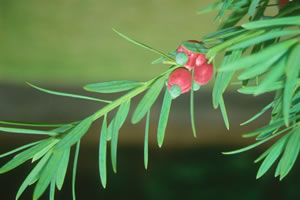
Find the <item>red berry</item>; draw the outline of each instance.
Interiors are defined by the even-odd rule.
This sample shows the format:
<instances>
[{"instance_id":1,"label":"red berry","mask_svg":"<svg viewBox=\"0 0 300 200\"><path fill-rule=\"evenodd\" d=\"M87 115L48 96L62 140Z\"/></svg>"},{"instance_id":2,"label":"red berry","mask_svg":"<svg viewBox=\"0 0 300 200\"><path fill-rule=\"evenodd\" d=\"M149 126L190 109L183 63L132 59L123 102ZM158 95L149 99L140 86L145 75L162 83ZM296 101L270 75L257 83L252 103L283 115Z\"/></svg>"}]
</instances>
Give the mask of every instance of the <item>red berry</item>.
<instances>
[{"instance_id":1,"label":"red berry","mask_svg":"<svg viewBox=\"0 0 300 200\"><path fill-rule=\"evenodd\" d=\"M280 9L286 8L285 7L286 5L284 4L289 3L289 0L278 0L278 4L280 5L278 5Z\"/></svg>"},{"instance_id":2,"label":"red berry","mask_svg":"<svg viewBox=\"0 0 300 200\"><path fill-rule=\"evenodd\" d=\"M191 87L191 74L187 69L183 68L177 68L177 69L173 71L170 75L168 82L168 89L170 90L171 87L175 85L177 85L179 86L181 90L181 94L182 94L189 91Z\"/></svg>"},{"instance_id":3,"label":"red berry","mask_svg":"<svg viewBox=\"0 0 300 200\"><path fill-rule=\"evenodd\" d=\"M205 63L201 65L197 65L194 70L194 81L200 84L200 85L204 85L208 83L211 79L213 75L214 69L212 64Z\"/></svg>"},{"instance_id":4,"label":"red berry","mask_svg":"<svg viewBox=\"0 0 300 200\"><path fill-rule=\"evenodd\" d=\"M191 69L195 67L196 65L200 65L206 62L205 54L194 52L187 49L182 45L180 45L177 50L177 53L182 52L186 53L188 57L188 60L184 65L186 68ZM200 43L199 41L193 40L188 40L188 42Z\"/></svg>"}]
</instances>

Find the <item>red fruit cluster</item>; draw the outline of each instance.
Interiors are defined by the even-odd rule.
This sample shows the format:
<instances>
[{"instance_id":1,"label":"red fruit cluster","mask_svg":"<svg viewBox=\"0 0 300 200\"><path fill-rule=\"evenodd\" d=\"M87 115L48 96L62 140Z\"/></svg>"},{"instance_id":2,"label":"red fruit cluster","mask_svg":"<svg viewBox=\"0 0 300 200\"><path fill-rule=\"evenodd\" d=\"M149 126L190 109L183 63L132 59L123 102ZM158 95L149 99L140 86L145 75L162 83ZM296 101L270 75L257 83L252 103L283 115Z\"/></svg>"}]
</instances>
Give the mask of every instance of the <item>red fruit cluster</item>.
<instances>
[{"instance_id":1,"label":"red fruit cluster","mask_svg":"<svg viewBox=\"0 0 300 200\"><path fill-rule=\"evenodd\" d=\"M180 45L177 50L177 54L182 53L182 52L186 54L188 59L187 60L184 65L185 68L178 68L172 72L169 78L168 84L168 88L173 96L174 97L176 97L183 93L187 92L191 89L192 79L191 70L194 69L194 82L195 82L200 85L204 85L208 83L211 79L213 75L213 65L208 63L207 58L206 60L205 54L191 51L187 49L182 45ZM187 41L189 42L200 43L199 41L191 40Z\"/></svg>"},{"instance_id":2,"label":"red fruit cluster","mask_svg":"<svg viewBox=\"0 0 300 200\"><path fill-rule=\"evenodd\" d=\"M187 49L182 45L180 45L177 50L177 54L181 52L185 53L188 57L188 61L184 64L185 67L189 69L192 69L197 66L200 66L206 62L207 62L205 55L205 54L193 52ZM199 41L193 40L189 40L188 42L200 43Z\"/></svg>"}]
</instances>

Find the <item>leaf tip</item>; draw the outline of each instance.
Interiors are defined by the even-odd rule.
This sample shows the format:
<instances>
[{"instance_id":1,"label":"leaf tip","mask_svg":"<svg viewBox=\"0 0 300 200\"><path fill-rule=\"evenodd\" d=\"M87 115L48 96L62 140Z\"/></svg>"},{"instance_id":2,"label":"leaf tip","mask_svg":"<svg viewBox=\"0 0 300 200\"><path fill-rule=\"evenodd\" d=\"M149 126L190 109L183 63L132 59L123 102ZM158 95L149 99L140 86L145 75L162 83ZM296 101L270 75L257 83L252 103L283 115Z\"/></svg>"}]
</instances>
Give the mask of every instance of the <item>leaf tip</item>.
<instances>
[{"instance_id":1,"label":"leaf tip","mask_svg":"<svg viewBox=\"0 0 300 200\"><path fill-rule=\"evenodd\" d=\"M263 176L261 174L257 174L256 176L256 180L257 180Z\"/></svg>"},{"instance_id":2,"label":"leaf tip","mask_svg":"<svg viewBox=\"0 0 300 200\"><path fill-rule=\"evenodd\" d=\"M158 147L161 148L162 146L162 141L158 141Z\"/></svg>"}]
</instances>

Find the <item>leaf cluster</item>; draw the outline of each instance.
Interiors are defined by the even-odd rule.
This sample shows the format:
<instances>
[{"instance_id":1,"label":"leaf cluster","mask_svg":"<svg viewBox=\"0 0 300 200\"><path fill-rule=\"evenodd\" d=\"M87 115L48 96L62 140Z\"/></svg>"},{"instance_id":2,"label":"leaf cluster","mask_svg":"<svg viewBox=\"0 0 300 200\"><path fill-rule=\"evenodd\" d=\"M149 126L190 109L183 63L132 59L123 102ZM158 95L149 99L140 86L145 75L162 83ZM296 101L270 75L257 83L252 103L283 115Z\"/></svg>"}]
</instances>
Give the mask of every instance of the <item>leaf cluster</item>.
<instances>
[{"instance_id":1,"label":"leaf cluster","mask_svg":"<svg viewBox=\"0 0 300 200\"><path fill-rule=\"evenodd\" d=\"M213 100L212 104L215 109L220 108L226 128L229 129L229 123L224 98L224 93L234 77L238 78L239 92L246 95L261 95L271 91L274 95L274 99L259 112L241 125L248 124L270 110L270 123L264 126L244 135L244 137L255 137L257 142L247 147L223 154L231 154L243 152L256 147L266 142L277 139L255 162L263 161L258 171L257 179L266 173L274 163L278 160L275 176L281 179L287 175L296 161L300 148L300 92L299 88L300 82L299 76L300 64L299 54L300 50L300 27L300 3L290 2L274 16L264 16L267 8L278 4L270 4L270 0L222 0L199 11L199 14L214 10L219 10L216 19L221 21L220 27L216 32L206 35L203 39L201 44L186 42L182 44L188 49L200 53L205 53L209 62L213 62L216 69L214 88L212 92ZM109 100L92 97L49 90L27 83L30 86L42 92L59 96L95 101L105 105L100 109L81 120L64 124L48 124L5 121L0 121L0 131L21 134L33 134L46 135L46 139L24 145L1 155L0 158L14 154L13 158L0 168L0 174L7 172L30 160L35 165L22 184L15 198L19 199L28 186L35 184L33 199L39 199L49 186L49 198L54 199L56 188L61 191L70 159L71 147L75 146L72 177L72 195L75 200L75 185L77 165L81 139L96 120L102 118L102 125L99 138L99 174L102 185L105 189L107 182L107 148L110 147L110 154L113 171L117 173L117 150L119 133L129 115L132 99L144 92L143 96L134 110L131 119L132 124L140 123L145 117L144 162L146 170L148 166L148 143L151 109L163 90L164 95L157 127L157 146L162 147L165 136L168 119L173 99L165 85L169 75L173 70L183 66L176 63L174 57L177 50L164 53L114 30L120 36L132 43L161 56L151 64L161 63L171 65L167 70L146 82L139 82L127 80L111 81L87 84L83 88L89 92L100 93L117 93L121 92L120 97L114 100ZM193 135L196 137L194 114L194 83L190 92L190 116ZM216 56L224 54L224 58L220 66L216 67ZM114 113L110 111L115 111L111 120L108 120L108 115ZM240 24L245 18L249 20L245 23Z\"/></svg>"},{"instance_id":2,"label":"leaf cluster","mask_svg":"<svg viewBox=\"0 0 300 200\"><path fill-rule=\"evenodd\" d=\"M299 120L300 116L299 111L299 79L300 61L299 57L300 49L300 32L299 28L300 22L300 4L295 2L290 2L274 16L265 16L265 10L271 6L279 6L276 4L270 4L269 0L235 1L224 1L213 4L206 9L200 11L200 13L206 12L215 9L220 9L217 19L224 17L225 11L231 12L224 20L221 25L219 30L204 37L204 44L211 45L207 53L207 57L212 60L221 53L225 54L223 61L217 70L216 79L213 91L213 104L214 108L220 107L226 126L229 127L228 123L228 119L225 113L223 94L233 78L237 76L238 82L234 84L240 86L238 92L242 94L256 96L271 92L275 95L273 101L268 103L263 109L241 125L248 124L262 115L269 110L271 114L269 124L242 136L246 137L256 137L257 143L232 152L227 152L224 154L232 154L246 151L264 143L276 137L277 139L272 146L254 162L264 160L257 174L257 178L260 178L274 163L282 154L281 158L277 166L275 176L279 176L281 180L288 174L295 162L299 152L300 142L298 138L299 132ZM247 15L249 22L238 24Z\"/></svg>"}]
</instances>

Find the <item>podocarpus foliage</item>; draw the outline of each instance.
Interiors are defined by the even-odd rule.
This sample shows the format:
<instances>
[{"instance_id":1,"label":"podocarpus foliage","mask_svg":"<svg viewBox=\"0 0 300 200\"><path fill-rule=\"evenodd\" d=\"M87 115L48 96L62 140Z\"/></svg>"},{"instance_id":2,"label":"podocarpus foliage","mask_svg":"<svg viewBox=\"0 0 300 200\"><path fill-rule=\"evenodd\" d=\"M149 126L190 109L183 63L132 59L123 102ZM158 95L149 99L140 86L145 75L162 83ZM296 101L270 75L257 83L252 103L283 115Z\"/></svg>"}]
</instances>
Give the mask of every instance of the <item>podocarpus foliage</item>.
<instances>
[{"instance_id":1,"label":"podocarpus foliage","mask_svg":"<svg viewBox=\"0 0 300 200\"><path fill-rule=\"evenodd\" d=\"M265 16L265 11L271 7L278 7L278 2L266 0L224 0L212 4L197 13L201 14L212 10L219 10L215 20L221 20L221 24L216 32L207 35L202 39L202 44L185 43L186 47L196 52L206 53L206 58L213 63L218 55L224 55L222 63L216 67L214 87L212 92L214 109L220 108L226 126L229 130L229 123L226 112L223 94L234 76L239 80L235 84L240 86L238 92L247 95L259 95L270 92L275 96L259 113L240 125L248 124L269 110L271 111L269 124L242 136L247 137L255 137L257 142L241 149L223 153L227 154L234 154L249 150L271 140L273 144L254 161L261 162L256 178L263 176L277 160L275 175L281 180L288 174L297 159L300 148L300 93L299 89L300 81L299 77L300 63L300 2L292 1L282 6L274 16ZM80 141L95 120L102 118L102 124L99 145L99 169L100 177L103 187L106 187L106 181L107 143L110 143L113 171L117 173L117 147L119 131L128 116L132 99L139 94L144 93L131 118L131 123L136 124L146 117L144 148L144 163L146 169L148 162L148 133L151 107L160 93L164 90L164 98L157 128L157 141L160 148L163 143L172 99L165 83L170 73L181 65L175 63L174 52L164 53L134 40L119 32L114 30L118 34L130 42L161 56L153 64L161 63L171 65L169 69L148 81L142 82L123 80L89 84L83 87L88 91L102 93L112 93L128 91L127 93L112 101L74 94L52 91L27 83L32 87L38 90L55 95L98 101L106 104L102 108L84 119L66 124L47 124L4 121L0 121L5 127L0 127L0 131L14 133L46 135L50 137L23 146L1 155L0 158L16 154L10 161L0 168L1 174L9 171L29 160L35 165L20 187L16 195L17 200L29 185L35 184L33 199L39 199L49 186L50 188L50 199L54 199L54 195L56 188L61 191L69 162L70 150L74 145L75 151L72 185L73 191L73 199L75 199L75 178L80 145ZM191 123L194 137L196 133L193 112L193 88L190 93ZM115 114L111 121L107 121L107 116L112 110L116 110ZM47 131L42 130L38 127L49 127ZM29 128L14 128L18 126L24 126ZM241 24L241 19L248 21Z\"/></svg>"}]
</instances>

